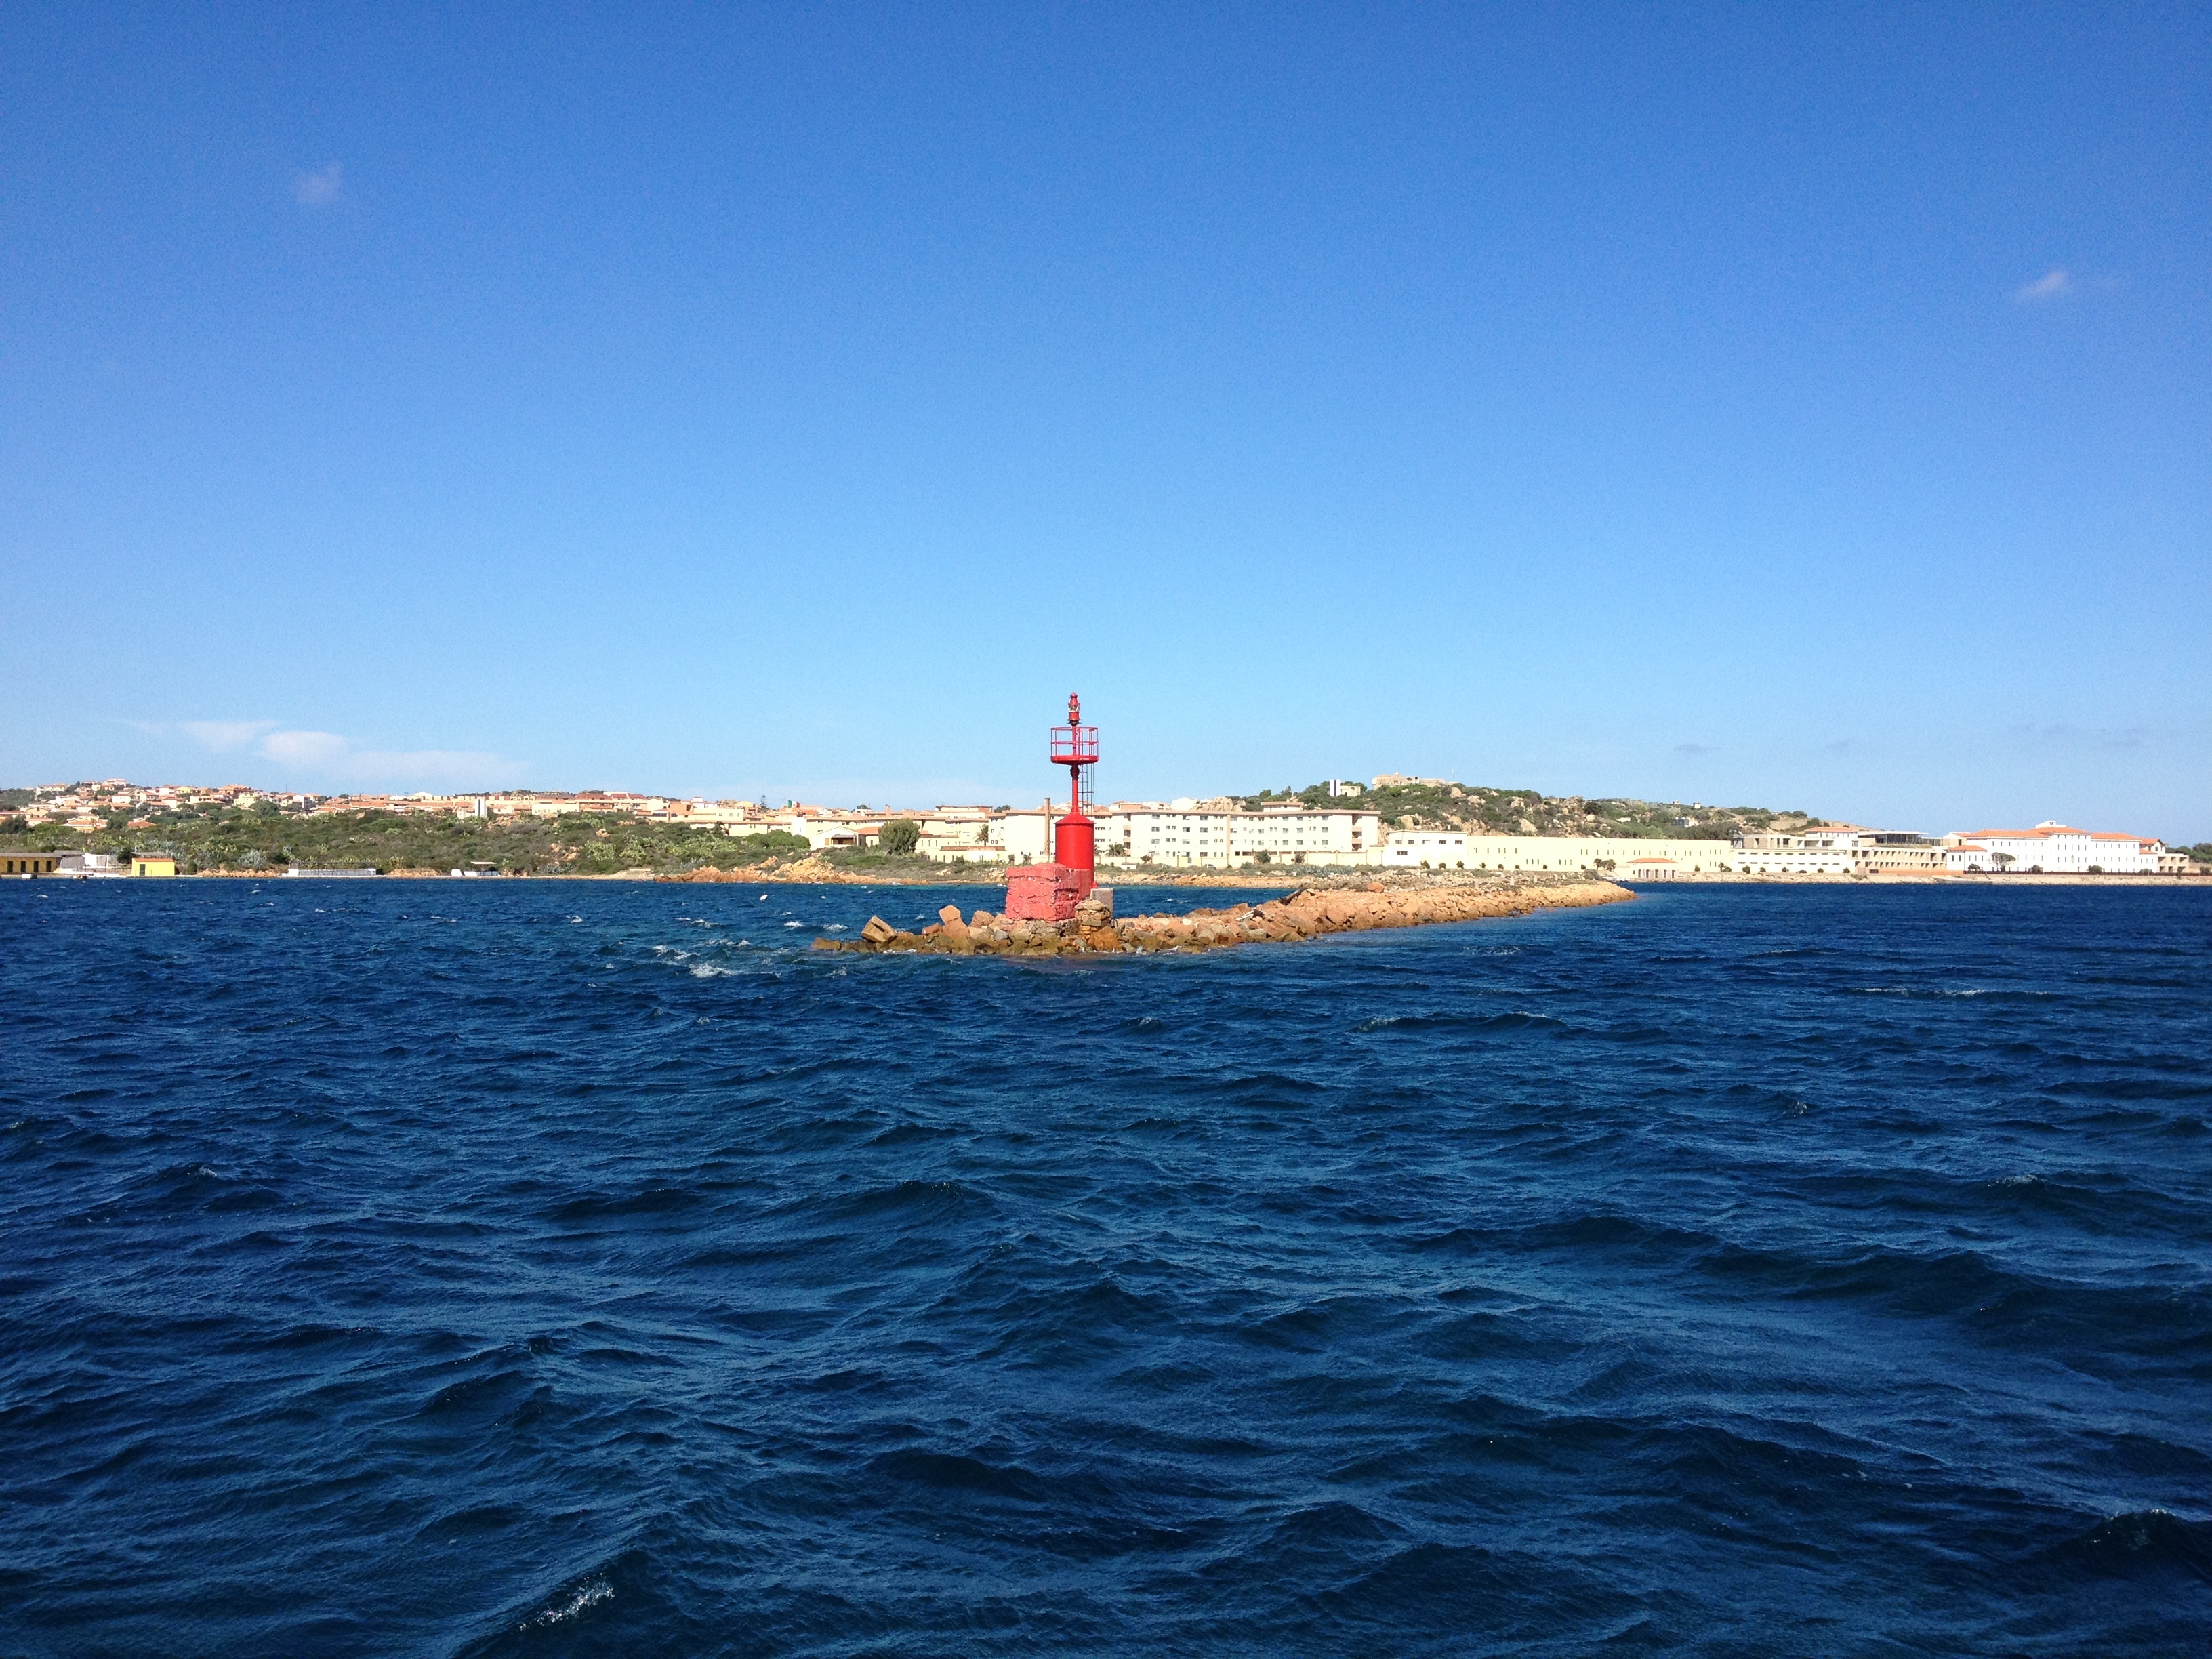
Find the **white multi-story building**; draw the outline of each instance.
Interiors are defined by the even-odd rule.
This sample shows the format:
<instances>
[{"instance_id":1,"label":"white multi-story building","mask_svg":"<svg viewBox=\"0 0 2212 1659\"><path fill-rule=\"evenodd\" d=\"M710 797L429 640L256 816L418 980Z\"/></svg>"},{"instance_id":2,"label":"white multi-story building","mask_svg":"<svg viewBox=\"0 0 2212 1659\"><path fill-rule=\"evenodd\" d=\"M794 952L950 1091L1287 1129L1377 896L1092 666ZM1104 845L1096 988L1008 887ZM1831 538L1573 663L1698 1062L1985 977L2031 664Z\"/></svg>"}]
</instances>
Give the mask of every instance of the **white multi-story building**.
<instances>
[{"instance_id":1,"label":"white multi-story building","mask_svg":"<svg viewBox=\"0 0 2212 1659\"><path fill-rule=\"evenodd\" d=\"M696 797L689 801L669 801L660 813L651 816L681 822L690 827L707 829L720 828L738 836L759 833L769 827L767 813L758 805L741 801L708 801Z\"/></svg>"},{"instance_id":2,"label":"white multi-story building","mask_svg":"<svg viewBox=\"0 0 2212 1659\"><path fill-rule=\"evenodd\" d=\"M1097 834L1102 862L1124 866L1199 866L1226 867L1231 863L1231 807L1226 800L1181 798L1169 802L1116 802L1098 816Z\"/></svg>"},{"instance_id":3,"label":"white multi-story building","mask_svg":"<svg viewBox=\"0 0 2212 1659\"><path fill-rule=\"evenodd\" d=\"M1939 872L1947 868L1943 845L1916 832L1872 829L1856 825L1826 823L1794 833L1766 831L1741 835L1734 839L1736 869L1741 873L1804 874Z\"/></svg>"},{"instance_id":4,"label":"white multi-story building","mask_svg":"<svg viewBox=\"0 0 2212 1659\"><path fill-rule=\"evenodd\" d=\"M2030 829L1994 829L1956 833L1942 837L1948 853L1967 854L1965 869L2036 873L2157 873L2166 849L2159 839L2116 832L2087 831L2046 820Z\"/></svg>"},{"instance_id":5,"label":"white multi-story building","mask_svg":"<svg viewBox=\"0 0 2212 1659\"><path fill-rule=\"evenodd\" d=\"M1380 862L1382 835L1379 816L1372 811L1316 809L1288 804L1245 811L1224 799L1180 799L1168 802L1115 802L1097 815L1100 863L1123 866L1224 867L1256 864L1362 866Z\"/></svg>"},{"instance_id":6,"label":"white multi-story building","mask_svg":"<svg viewBox=\"0 0 2212 1659\"><path fill-rule=\"evenodd\" d=\"M1306 863L1358 866L1378 862L1383 842L1379 815L1373 811L1313 809L1285 804L1231 813L1229 817L1229 848L1231 862Z\"/></svg>"},{"instance_id":7,"label":"white multi-story building","mask_svg":"<svg viewBox=\"0 0 2212 1659\"><path fill-rule=\"evenodd\" d=\"M942 862L1027 864L1044 860L1050 840L1050 816L1043 811L1003 811L986 807L941 807L927 814L915 814L921 826L917 851L921 856Z\"/></svg>"},{"instance_id":8,"label":"white multi-story building","mask_svg":"<svg viewBox=\"0 0 2212 1659\"><path fill-rule=\"evenodd\" d=\"M1679 878L1732 869L1736 854L1728 842L1713 840L1521 836L1441 830L1392 831L1388 839L1382 862L1395 867L1569 872L1594 869L1619 871L1637 857L1672 860Z\"/></svg>"},{"instance_id":9,"label":"white multi-story building","mask_svg":"<svg viewBox=\"0 0 2212 1659\"><path fill-rule=\"evenodd\" d=\"M741 835L774 829L803 837L811 850L856 849L873 841L879 835L885 814L801 805L772 816L757 830L738 831Z\"/></svg>"}]
</instances>

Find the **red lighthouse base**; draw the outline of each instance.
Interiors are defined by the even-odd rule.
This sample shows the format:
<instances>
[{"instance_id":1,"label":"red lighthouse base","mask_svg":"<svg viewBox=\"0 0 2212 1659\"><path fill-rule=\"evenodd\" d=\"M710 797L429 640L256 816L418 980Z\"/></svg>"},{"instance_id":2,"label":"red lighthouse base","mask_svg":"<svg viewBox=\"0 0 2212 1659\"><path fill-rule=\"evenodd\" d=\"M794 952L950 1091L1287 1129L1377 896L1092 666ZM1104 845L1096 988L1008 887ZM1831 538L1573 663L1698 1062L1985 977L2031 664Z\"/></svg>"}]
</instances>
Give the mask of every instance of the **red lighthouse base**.
<instances>
[{"instance_id":1,"label":"red lighthouse base","mask_svg":"<svg viewBox=\"0 0 2212 1659\"><path fill-rule=\"evenodd\" d=\"M1057 864L1012 866L1007 872L1007 896L1005 915L1012 920L1064 921L1072 918L1077 905L1090 890L1089 872Z\"/></svg>"}]
</instances>

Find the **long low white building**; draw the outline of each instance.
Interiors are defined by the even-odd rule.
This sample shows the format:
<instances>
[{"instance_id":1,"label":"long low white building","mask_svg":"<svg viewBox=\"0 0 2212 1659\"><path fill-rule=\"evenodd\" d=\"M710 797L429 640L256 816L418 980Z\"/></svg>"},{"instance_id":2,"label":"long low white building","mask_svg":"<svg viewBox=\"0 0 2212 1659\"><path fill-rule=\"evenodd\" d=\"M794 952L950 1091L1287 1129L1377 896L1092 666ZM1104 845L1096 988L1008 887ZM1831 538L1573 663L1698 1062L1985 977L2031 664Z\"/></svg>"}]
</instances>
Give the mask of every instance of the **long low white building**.
<instances>
[{"instance_id":1,"label":"long low white building","mask_svg":"<svg viewBox=\"0 0 2212 1659\"><path fill-rule=\"evenodd\" d=\"M2031 829L1992 829L1951 834L1942 838L1949 868L1990 872L2155 874L2165 866L2166 849L2160 840L2119 832L2089 831L2045 820Z\"/></svg>"},{"instance_id":2,"label":"long low white building","mask_svg":"<svg viewBox=\"0 0 2212 1659\"><path fill-rule=\"evenodd\" d=\"M1734 853L1730 866L1739 873L1768 875L1832 875L1852 873L1856 867L1850 851L1832 848L1798 848L1781 849L1738 849Z\"/></svg>"},{"instance_id":3,"label":"long low white building","mask_svg":"<svg viewBox=\"0 0 2212 1659\"><path fill-rule=\"evenodd\" d=\"M1426 830L1390 833L1382 862L1395 867L1560 872L1620 871L1633 859L1671 860L1677 878L1731 871L1737 855L1730 842L1718 840L1519 836Z\"/></svg>"}]
</instances>

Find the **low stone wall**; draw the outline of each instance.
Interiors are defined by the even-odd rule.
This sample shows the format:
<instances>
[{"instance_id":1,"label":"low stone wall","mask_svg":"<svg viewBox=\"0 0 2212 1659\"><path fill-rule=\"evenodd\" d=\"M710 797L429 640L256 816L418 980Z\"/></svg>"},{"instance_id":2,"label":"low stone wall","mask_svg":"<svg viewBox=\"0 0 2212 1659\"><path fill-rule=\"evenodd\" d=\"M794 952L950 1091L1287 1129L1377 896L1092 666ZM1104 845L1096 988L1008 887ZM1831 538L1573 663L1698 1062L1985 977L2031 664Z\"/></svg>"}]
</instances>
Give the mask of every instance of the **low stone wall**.
<instances>
[{"instance_id":1,"label":"low stone wall","mask_svg":"<svg viewBox=\"0 0 2212 1659\"><path fill-rule=\"evenodd\" d=\"M1592 906L1632 899L1634 894L1607 881L1509 881L1386 891L1379 884L1363 890L1304 890L1261 904L1115 920L1104 905L1088 901L1065 922L1015 921L979 909L965 921L954 905L942 908L939 921L917 933L900 930L872 916L856 940L816 939L813 948L826 951L1036 956L1211 950L1257 943L1295 943L1333 933L1523 915L1541 909Z\"/></svg>"}]
</instances>

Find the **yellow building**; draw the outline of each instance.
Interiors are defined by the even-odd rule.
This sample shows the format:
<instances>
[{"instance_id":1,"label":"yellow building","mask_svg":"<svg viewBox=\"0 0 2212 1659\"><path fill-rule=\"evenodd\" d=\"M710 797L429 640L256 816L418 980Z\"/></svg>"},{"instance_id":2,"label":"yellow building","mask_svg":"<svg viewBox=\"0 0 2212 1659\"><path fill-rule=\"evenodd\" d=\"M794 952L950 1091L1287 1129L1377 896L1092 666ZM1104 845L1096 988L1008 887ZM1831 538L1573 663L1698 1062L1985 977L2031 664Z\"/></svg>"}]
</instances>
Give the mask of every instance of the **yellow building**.
<instances>
[{"instance_id":1,"label":"yellow building","mask_svg":"<svg viewBox=\"0 0 2212 1659\"><path fill-rule=\"evenodd\" d=\"M177 875L176 860L172 856L148 854L133 854L131 860L131 874L135 877L173 877Z\"/></svg>"},{"instance_id":2,"label":"yellow building","mask_svg":"<svg viewBox=\"0 0 2212 1659\"><path fill-rule=\"evenodd\" d=\"M59 866L62 854L10 850L0 852L0 876L41 876L53 874Z\"/></svg>"}]
</instances>

